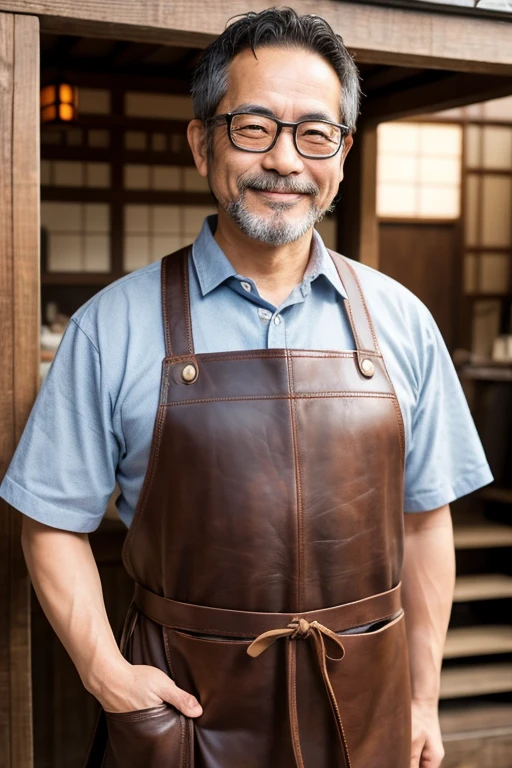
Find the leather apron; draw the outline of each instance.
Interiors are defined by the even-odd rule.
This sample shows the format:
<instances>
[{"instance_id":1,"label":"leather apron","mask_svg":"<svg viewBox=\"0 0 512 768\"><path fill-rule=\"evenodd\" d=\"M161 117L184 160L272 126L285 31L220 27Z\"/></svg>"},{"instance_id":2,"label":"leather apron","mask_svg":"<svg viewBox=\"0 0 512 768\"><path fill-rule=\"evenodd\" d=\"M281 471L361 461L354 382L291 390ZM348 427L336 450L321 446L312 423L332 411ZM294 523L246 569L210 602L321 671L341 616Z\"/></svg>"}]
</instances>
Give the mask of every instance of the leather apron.
<instances>
[{"instance_id":1,"label":"leather apron","mask_svg":"<svg viewBox=\"0 0 512 768\"><path fill-rule=\"evenodd\" d=\"M357 278L347 258L331 253L349 299L344 302L355 341L356 351L269 349L196 355L193 342L188 285L189 248L162 259L162 306L166 353L162 366L160 396L148 466L135 516L125 542L122 560L137 584L120 645L130 663L156 665L200 701L204 714L192 720L167 704L135 712L102 714L86 763L90 768L409 768L411 747L409 665L400 590L403 545L404 430L399 404L380 352L375 331Z\"/></svg>"}]
</instances>

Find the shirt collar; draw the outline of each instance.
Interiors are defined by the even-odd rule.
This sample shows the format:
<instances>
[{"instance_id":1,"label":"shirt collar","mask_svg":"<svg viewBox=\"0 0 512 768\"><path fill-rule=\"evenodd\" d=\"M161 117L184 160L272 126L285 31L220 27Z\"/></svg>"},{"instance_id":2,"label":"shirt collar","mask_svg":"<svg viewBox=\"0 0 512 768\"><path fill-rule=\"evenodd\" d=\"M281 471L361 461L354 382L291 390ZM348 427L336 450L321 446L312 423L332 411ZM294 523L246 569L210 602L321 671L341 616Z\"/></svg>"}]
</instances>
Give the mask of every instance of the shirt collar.
<instances>
[{"instance_id":1,"label":"shirt collar","mask_svg":"<svg viewBox=\"0 0 512 768\"><path fill-rule=\"evenodd\" d=\"M192 257L203 297L229 278L237 275L235 270L214 238L217 219L216 214L205 218L202 228L192 247ZM304 277L303 284L311 284L318 276L323 275L343 298L347 300L347 295L335 265L326 248L318 232L314 230L311 256Z\"/></svg>"}]
</instances>

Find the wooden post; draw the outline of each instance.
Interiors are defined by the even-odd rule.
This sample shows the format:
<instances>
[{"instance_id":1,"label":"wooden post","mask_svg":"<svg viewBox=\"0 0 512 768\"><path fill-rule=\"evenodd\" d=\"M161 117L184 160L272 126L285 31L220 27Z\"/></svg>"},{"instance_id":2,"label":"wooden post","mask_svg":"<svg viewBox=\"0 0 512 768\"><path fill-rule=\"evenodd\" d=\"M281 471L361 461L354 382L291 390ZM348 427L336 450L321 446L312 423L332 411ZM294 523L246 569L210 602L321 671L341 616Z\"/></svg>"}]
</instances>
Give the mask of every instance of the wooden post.
<instances>
[{"instance_id":1,"label":"wooden post","mask_svg":"<svg viewBox=\"0 0 512 768\"><path fill-rule=\"evenodd\" d=\"M37 392L39 377L39 36L39 23L36 17L0 13L0 478L4 474L21 434ZM9 768L31 768L33 764L30 645L30 588L20 544L20 514L0 501L0 765Z\"/></svg>"},{"instance_id":2,"label":"wooden post","mask_svg":"<svg viewBox=\"0 0 512 768\"><path fill-rule=\"evenodd\" d=\"M362 123L354 136L354 143L345 162L344 178L340 190L340 200L337 205L338 232L337 241L337 250L345 255L377 269L379 265L378 224L376 210L377 170L377 126Z\"/></svg>"}]
</instances>

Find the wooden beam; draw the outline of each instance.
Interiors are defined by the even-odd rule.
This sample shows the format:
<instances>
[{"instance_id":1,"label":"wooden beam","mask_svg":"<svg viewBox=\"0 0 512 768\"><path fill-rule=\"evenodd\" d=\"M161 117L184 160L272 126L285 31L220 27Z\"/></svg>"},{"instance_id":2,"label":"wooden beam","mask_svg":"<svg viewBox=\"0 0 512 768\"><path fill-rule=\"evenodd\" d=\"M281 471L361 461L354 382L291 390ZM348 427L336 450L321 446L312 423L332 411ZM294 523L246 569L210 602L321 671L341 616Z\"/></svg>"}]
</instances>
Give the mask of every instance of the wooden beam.
<instances>
[{"instance_id":1,"label":"wooden beam","mask_svg":"<svg viewBox=\"0 0 512 768\"><path fill-rule=\"evenodd\" d=\"M449 69L508 75L512 72L512 23L485 18L475 18L435 11L375 6L342 0L296 0L293 7L300 13L314 13L326 18L361 62ZM72 0L0 0L0 10L29 13L40 16L41 30L53 33L93 36L167 44L204 47L225 28L227 20L242 10L238 0L227 0L209 5L207 14L203 0L147 0L143 3L134 3L129 0L81 0L80 4ZM253 0L251 10L258 11L268 7L266 0Z\"/></svg>"},{"instance_id":2,"label":"wooden beam","mask_svg":"<svg viewBox=\"0 0 512 768\"><path fill-rule=\"evenodd\" d=\"M363 102L362 111L365 120L376 121L390 120L463 106L469 104L510 95L512 91L512 77L458 73L447 73L442 79L438 77L421 85L401 89L379 95L371 96Z\"/></svg>"},{"instance_id":3,"label":"wooden beam","mask_svg":"<svg viewBox=\"0 0 512 768\"><path fill-rule=\"evenodd\" d=\"M0 176L0 337L2 341L2 364L0 368L0 477L4 474L36 396L39 378L39 203L39 26L36 17L0 14ZM30 636L30 600L29 581L20 544L21 515L0 501L0 602L2 613L0 642L0 764L12 768L32 768L32 751Z\"/></svg>"}]
</instances>

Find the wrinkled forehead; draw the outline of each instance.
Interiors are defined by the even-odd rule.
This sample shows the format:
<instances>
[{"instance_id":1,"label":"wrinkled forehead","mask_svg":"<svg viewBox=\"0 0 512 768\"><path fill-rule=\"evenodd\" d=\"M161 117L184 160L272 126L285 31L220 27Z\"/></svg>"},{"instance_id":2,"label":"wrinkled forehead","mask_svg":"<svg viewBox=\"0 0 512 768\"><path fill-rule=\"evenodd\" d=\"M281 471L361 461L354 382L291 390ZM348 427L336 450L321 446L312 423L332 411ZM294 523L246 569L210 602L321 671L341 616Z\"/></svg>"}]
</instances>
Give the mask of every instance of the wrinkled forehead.
<instances>
[{"instance_id":1,"label":"wrinkled forehead","mask_svg":"<svg viewBox=\"0 0 512 768\"><path fill-rule=\"evenodd\" d=\"M300 118L303 114L322 113L329 119L336 121L340 120L341 83L333 67L321 55L298 48L264 47L256 49L256 57L252 50L245 50L235 56L228 68L227 91L217 110L218 113L235 110L244 104L260 104L278 117L295 120Z\"/></svg>"}]
</instances>

